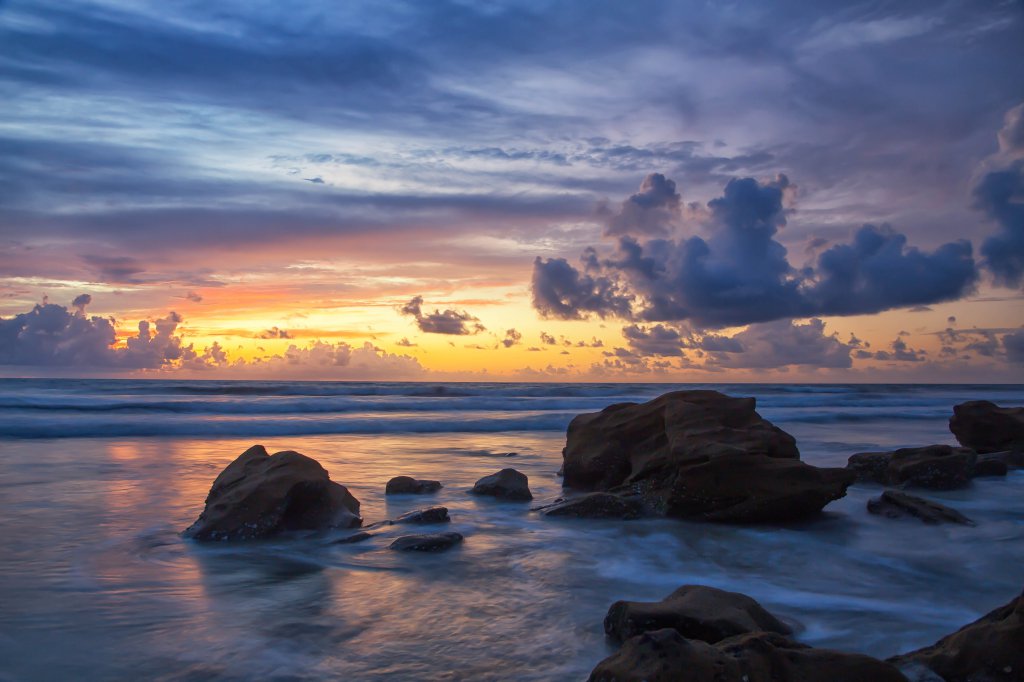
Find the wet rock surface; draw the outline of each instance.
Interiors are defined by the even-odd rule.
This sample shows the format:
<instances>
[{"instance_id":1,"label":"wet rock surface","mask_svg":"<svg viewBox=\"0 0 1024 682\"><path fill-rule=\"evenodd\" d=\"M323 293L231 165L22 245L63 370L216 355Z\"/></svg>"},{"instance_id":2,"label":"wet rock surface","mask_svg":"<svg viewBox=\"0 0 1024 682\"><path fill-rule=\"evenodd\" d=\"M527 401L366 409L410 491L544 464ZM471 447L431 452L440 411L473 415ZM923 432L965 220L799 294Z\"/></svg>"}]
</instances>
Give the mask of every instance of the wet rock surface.
<instances>
[{"instance_id":1,"label":"wet rock surface","mask_svg":"<svg viewBox=\"0 0 1024 682\"><path fill-rule=\"evenodd\" d=\"M1001 407L989 401L980 400L964 402L953 407L954 413L949 422L949 428L960 444L981 453L1018 450L1024 450L1024 407Z\"/></svg>"},{"instance_id":2,"label":"wet rock surface","mask_svg":"<svg viewBox=\"0 0 1024 682\"><path fill-rule=\"evenodd\" d=\"M404 524L418 524L441 523L450 522L448 508L441 506L432 507L411 511L402 515L395 519L395 523Z\"/></svg>"},{"instance_id":3,"label":"wet rock surface","mask_svg":"<svg viewBox=\"0 0 1024 682\"><path fill-rule=\"evenodd\" d=\"M506 468L494 474L479 479L470 491L471 495L490 496L505 500L522 501L533 500L533 495L529 489L527 476L514 469Z\"/></svg>"},{"instance_id":4,"label":"wet rock surface","mask_svg":"<svg viewBox=\"0 0 1024 682\"><path fill-rule=\"evenodd\" d=\"M904 448L889 452L868 452L854 454L849 458L847 468L856 475L858 481L879 483L884 485L911 486L937 490L947 490L966 487L976 474L977 455L972 449L955 447L940 444L914 448Z\"/></svg>"},{"instance_id":5,"label":"wet rock surface","mask_svg":"<svg viewBox=\"0 0 1024 682\"><path fill-rule=\"evenodd\" d=\"M403 551L436 552L447 550L462 542L464 538L461 534L454 532L410 535L399 537L390 544L389 548L394 550Z\"/></svg>"},{"instance_id":6,"label":"wet rock surface","mask_svg":"<svg viewBox=\"0 0 1024 682\"><path fill-rule=\"evenodd\" d=\"M406 476L397 476L388 481L386 485L385 494L389 495L396 494L426 494L436 492L444 486L438 481L430 480L421 480Z\"/></svg>"},{"instance_id":7,"label":"wet rock surface","mask_svg":"<svg viewBox=\"0 0 1024 682\"><path fill-rule=\"evenodd\" d=\"M643 504L638 498L624 496L601 492L593 492L572 498L560 500L552 504L537 508L544 516L558 517L635 519L643 515Z\"/></svg>"},{"instance_id":8,"label":"wet rock surface","mask_svg":"<svg viewBox=\"0 0 1024 682\"><path fill-rule=\"evenodd\" d=\"M880 497L869 500L866 507L870 513L891 518L914 517L927 524L952 523L972 526L976 525L973 521L956 510L933 501L911 495L901 491L886 490Z\"/></svg>"}]
</instances>

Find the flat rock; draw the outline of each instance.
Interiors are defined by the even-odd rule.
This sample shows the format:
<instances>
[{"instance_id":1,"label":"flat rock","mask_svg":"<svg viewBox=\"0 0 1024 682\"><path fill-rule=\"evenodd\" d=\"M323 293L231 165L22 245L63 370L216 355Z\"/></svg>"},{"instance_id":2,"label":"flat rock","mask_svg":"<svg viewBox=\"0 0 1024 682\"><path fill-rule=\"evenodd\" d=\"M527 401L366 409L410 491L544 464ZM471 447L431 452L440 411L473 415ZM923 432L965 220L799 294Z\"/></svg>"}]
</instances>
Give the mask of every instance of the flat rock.
<instances>
[{"instance_id":1,"label":"flat rock","mask_svg":"<svg viewBox=\"0 0 1024 682\"><path fill-rule=\"evenodd\" d=\"M919 665L931 671L950 682L970 681L985 682L1020 682L1024 677L1024 595L1020 595L1009 603L997 608L974 622L947 636L930 646L889 659L891 663L906 669Z\"/></svg>"},{"instance_id":2,"label":"flat rock","mask_svg":"<svg viewBox=\"0 0 1024 682\"><path fill-rule=\"evenodd\" d=\"M519 501L534 499L528 487L528 477L514 469L506 468L494 474L480 478L469 492L475 495L491 496L502 499Z\"/></svg>"},{"instance_id":3,"label":"flat rock","mask_svg":"<svg viewBox=\"0 0 1024 682\"><path fill-rule=\"evenodd\" d=\"M591 682L907 682L907 678L893 665L864 655L812 648L775 633L759 632L740 635L711 644L698 640L685 638L676 630L668 628L646 632L627 640L619 651L598 664L588 678Z\"/></svg>"},{"instance_id":4,"label":"flat rock","mask_svg":"<svg viewBox=\"0 0 1024 682\"><path fill-rule=\"evenodd\" d=\"M572 498L561 500L549 505L536 509L546 516L561 516L581 518L609 518L632 519L639 518L643 513L642 503L638 498L628 497L602 492L592 492Z\"/></svg>"},{"instance_id":5,"label":"flat rock","mask_svg":"<svg viewBox=\"0 0 1024 682\"><path fill-rule=\"evenodd\" d=\"M256 445L244 452L221 472L215 480L207 497L205 507L199 517L183 534L187 537L202 541L221 540L246 540L268 537L283 531L354 527L361 525L358 500L342 485L330 480L328 473L317 461L295 451L284 451L269 455L263 445Z\"/></svg>"},{"instance_id":6,"label":"flat rock","mask_svg":"<svg viewBox=\"0 0 1024 682\"><path fill-rule=\"evenodd\" d=\"M888 518L899 518L907 516L915 517L928 524L954 523L972 526L976 525L973 521L956 510L933 501L911 495L901 491L885 490L880 497L869 500L866 507L870 513L884 516Z\"/></svg>"},{"instance_id":7,"label":"flat rock","mask_svg":"<svg viewBox=\"0 0 1024 682\"><path fill-rule=\"evenodd\" d=\"M464 538L461 534L454 532L446 532L444 533L409 535L400 537L393 541L389 547L394 550L405 551L438 552L448 549L462 542Z\"/></svg>"},{"instance_id":8,"label":"flat rock","mask_svg":"<svg viewBox=\"0 0 1024 682\"><path fill-rule=\"evenodd\" d=\"M773 616L751 597L702 585L686 585L679 588L659 602L617 601L610 607L604 620L605 633L612 639L620 642L647 631L669 628L676 630L685 638L714 643L732 636L753 632L764 631L787 635L791 633L791 629Z\"/></svg>"},{"instance_id":9,"label":"flat rock","mask_svg":"<svg viewBox=\"0 0 1024 682\"><path fill-rule=\"evenodd\" d=\"M388 481L386 487L385 494L389 495L394 494L419 494L432 493L440 490L443 486L439 481L429 480L421 480L406 476L397 476Z\"/></svg>"},{"instance_id":10,"label":"flat rock","mask_svg":"<svg viewBox=\"0 0 1024 682\"><path fill-rule=\"evenodd\" d=\"M362 542L371 538L373 534L363 531L362 531L334 541L330 544L352 544Z\"/></svg>"},{"instance_id":11,"label":"flat rock","mask_svg":"<svg viewBox=\"0 0 1024 682\"><path fill-rule=\"evenodd\" d=\"M899 486L913 486L937 490L948 490L967 486L975 475L978 454L967 448L957 448L947 445L939 444L915 448L904 448L889 452L871 452L854 454L849 458L847 468L857 476L857 480Z\"/></svg>"},{"instance_id":12,"label":"flat rock","mask_svg":"<svg viewBox=\"0 0 1024 682\"><path fill-rule=\"evenodd\" d=\"M643 404L626 403L609 406L600 412L577 415L569 425L563 457L564 486L589 491L631 492L640 495L646 507L659 514L715 521L753 522L796 519L818 513L829 501L842 497L855 476L844 469L822 469L801 462L794 438L756 413L754 398L732 398L716 391L675 391Z\"/></svg>"},{"instance_id":13,"label":"flat rock","mask_svg":"<svg viewBox=\"0 0 1024 682\"><path fill-rule=\"evenodd\" d=\"M395 521L395 523L407 523L422 524L451 522L447 508L442 506L432 507L411 511L400 516Z\"/></svg>"},{"instance_id":14,"label":"flat rock","mask_svg":"<svg viewBox=\"0 0 1024 682\"><path fill-rule=\"evenodd\" d=\"M986 453L1010 450L1024 450L1024 407L1001 407L989 401L969 401L954 406L954 413L949 422L949 428L960 444L981 453Z\"/></svg>"}]
</instances>

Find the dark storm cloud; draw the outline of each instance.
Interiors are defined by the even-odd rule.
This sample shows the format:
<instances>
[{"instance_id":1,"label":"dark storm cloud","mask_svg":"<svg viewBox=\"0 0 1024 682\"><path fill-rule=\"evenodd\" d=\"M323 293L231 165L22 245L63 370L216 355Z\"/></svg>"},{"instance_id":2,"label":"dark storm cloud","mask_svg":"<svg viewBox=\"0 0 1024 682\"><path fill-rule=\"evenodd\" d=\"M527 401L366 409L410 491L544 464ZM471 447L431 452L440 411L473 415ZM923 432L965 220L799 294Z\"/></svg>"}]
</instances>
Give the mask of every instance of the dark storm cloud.
<instances>
[{"instance_id":1,"label":"dark storm cloud","mask_svg":"<svg viewBox=\"0 0 1024 682\"><path fill-rule=\"evenodd\" d=\"M422 296L416 296L407 303L399 308L400 313L414 318L419 329L426 333L430 333L450 335L470 335L485 331L485 327L481 324L477 318L464 311L457 311L453 309L446 309L442 311L435 309L433 313L424 313L422 309L423 300Z\"/></svg>"},{"instance_id":2,"label":"dark storm cloud","mask_svg":"<svg viewBox=\"0 0 1024 682\"><path fill-rule=\"evenodd\" d=\"M956 299L971 291L977 277L969 241L944 244L930 254L908 245L906 237L885 226L864 225L849 244L837 244L820 254L813 267L797 269L789 263L786 249L775 238L778 228L787 224L783 198L791 183L781 174L775 181L761 183L751 178L730 180L722 196L707 203L709 238L639 240L627 235L619 238L615 254L600 260L592 248L583 253L583 273L561 259L534 262L534 306L544 315L574 320L592 313L652 321L691 321L700 327L712 328L815 315L853 315Z\"/></svg>"}]
</instances>

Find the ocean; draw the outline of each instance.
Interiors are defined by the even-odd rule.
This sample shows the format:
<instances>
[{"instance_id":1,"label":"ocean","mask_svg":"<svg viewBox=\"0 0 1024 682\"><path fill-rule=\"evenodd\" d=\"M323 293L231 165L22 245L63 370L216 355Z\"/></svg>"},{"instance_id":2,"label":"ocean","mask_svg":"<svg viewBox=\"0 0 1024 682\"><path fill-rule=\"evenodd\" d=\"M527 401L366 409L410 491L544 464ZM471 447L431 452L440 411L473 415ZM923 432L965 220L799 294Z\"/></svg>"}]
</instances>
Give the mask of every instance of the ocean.
<instances>
[{"instance_id":1,"label":"ocean","mask_svg":"<svg viewBox=\"0 0 1024 682\"><path fill-rule=\"evenodd\" d=\"M805 462L840 467L853 452L955 442L946 425L955 403L984 398L1002 405L1024 405L1024 387L981 385L742 385L272 382L99 380L0 380L0 680L582 680L612 649L603 634L602 618L617 599L658 600L685 583L704 584L748 594L795 628L797 639L810 644L886 657L933 642L1020 593L1024 583L1024 469L1002 478L977 478L967 490L923 493L972 517L978 526L932 526L868 515L864 505L881 487L857 484L813 521L782 525L732 526L659 519L628 521L549 519L529 510L563 494L557 471L571 417L621 401L643 401L677 388L710 388L756 398L760 414L795 436ZM461 546L440 554L397 553L386 546L410 527L385 527L363 544L331 544L350 530L248 543L194 544L178 534L198 516L212 481L222 468L254 443L314 456L360 500L366 525L435 503L449 507L453 529L466 537ZM466 494L476 479L510 465L528 475L534 503L502 502ZM401 474L440 480L446 486L435 495L384 497L386 480Z\"/></svg>"}]
</instances>

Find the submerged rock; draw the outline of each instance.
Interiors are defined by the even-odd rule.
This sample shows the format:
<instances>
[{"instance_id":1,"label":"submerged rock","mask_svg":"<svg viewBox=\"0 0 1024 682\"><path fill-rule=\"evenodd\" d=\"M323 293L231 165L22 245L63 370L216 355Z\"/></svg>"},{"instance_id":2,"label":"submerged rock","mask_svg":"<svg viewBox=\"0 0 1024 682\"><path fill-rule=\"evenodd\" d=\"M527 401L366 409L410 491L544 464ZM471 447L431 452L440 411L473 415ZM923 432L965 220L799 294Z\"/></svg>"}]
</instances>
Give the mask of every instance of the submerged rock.
<instances>
[{"instance_id":1,"label":"submerged rock","mask_svg":"<svg viewBox=\"0 0 1024 682\"><path fill-rule=\"evenodd\" d=\"M717 521L761 521L794 519L817 513L830 501L842 497L855 476L844 469L817 468L801 462L794 438L758 415L753 398L733 398L715 391L676 391L642 404L626 403L609 406L600 412L578 415L569 425L563 457L564 485L582 490L613 491L621 489L638 493L649 508L667 515Z\"/></svg>"},{"instance_id":2,"label":"submerged rock","mask_svg":"<svg viewBox=\"0 0 1024 682\"><path fill-rule=\"evenodd\" d=\"M971 448L980 453L986 453L1010 450L1024 450L1024 407L1000 407L990 401L969 401L954 406L954 415L950 418L949 425L950 430L961 445Z\"/></svg>"},{"instance_id":3,"label":"submerged rock","mask_svg":"<svg viewBox=\"0 0 1024 682\"><path fill-rule=\"evenodd\" d=\"M857 480L878 483L885 485L914 486L937 490L948 490L967 486L974 475L978 456L973 450L941 444L915 448L904 448L889 452L871 452L854 454L849 458L847 468L857 476Z\"/></svg>"},{"instance_id":4,"label":"submerged rock","mask_svg":"<svg viewBox=\"0 0 1024 682\"><path fill-rule=\"evenodd\" d=\"M643 507L640 499L602 492L592 492L580 496L558 501L552 504L536 509L546 516L564 516L582 518L609 518L632 519L639 518L643 512Z\"/></svg>"},{"instance_id":5,"label":"submerged rock","mask_svg":"<svg viewBox=\"0 0 1024 682\"><path fill-rule=\"evenodd\" d=\"M411 511L400 516L395 521L395 523L413 523L417 524L438 523L451 522L447 508L442 506L433 507Z\"/></svg>"},{"instance_id":6,"label":"submerged rock","mask_svg":"<svg viewBox=\"0 0 1024 682\"><path fill-rule=\"evenodd\" d=\"M675 629L668 628L646 632L627 640L619 651L598 664L589 677L590 682L895 682L907 682L907 678L892 665L864 655L817 649L795 642L780 634L765 632L748 633L722 640L714 644L684 637Z\"/></svg>"},{"instance_id":7,"label":"submerged rock","mask_svg":"<svg viewBox=\"0 0 1024 682\"><path fill-rule=\"evenodd\" d=\"M791 633L791 629L773 616L751 597L702 585L684 585L659 602L617 601L610 607L604 620L604 628L607 635L616 641L622 641L647 631L669 628L676 630L684 637L714 643L732 636L753 632L764 631L787 635Z\"/></svg>"},{"instance_id":8,"label":"submerged rock","mask_svg":"<svg viewBox=\"0 0 1024 682\"><path fill-rule=\"evenodd\" d=\"M286 530L312 530L360 526L359 503L344 486L330 480L328 473L317 461L295 451L283 451L270 456L262 445L256 445L246 451L224 469L215 480L207 497L205 507L198 519L184 532L184 536L198 540L243 540L267 537Z\"/></svg>"},{"instance_id":9,"label":"submerged rock","mask_svg":"<svg viewBox=\"0 0 1024 682\"><path fill-rule=\"evenodd\" d=\"M389 495L394 494L419 494L432 493L440 490L443 486L439 481L429 480L420 480L407 476L397 476L388 481L386 487L385 494Z\"/></svg>"},{"instance_id":10,"label":"submerged rock","mask_svg":"<svg viewBox=\"0 0 1024 682\"><path fill-rule=\"evenodd\" d=\"M974 681L983 682L1018 682L1024 678L1024 595L1020 595L1009 603L994 610L974 622L947 636L930 646L889 659L891 663L906 669L919 665L933 672L949 682Z\"/></svg>"},{"instance_id":11,"label":"submerged rock","mask_svg":"<svg viewBox=\"0 0 1024 682\"><path fill-rule=\"evenodd\" d=\"M928 524L949 523L955 523L972 526L976 525L973 521L954 509L926 499L908 494L900 491L885 490L880 497L869 500L866 507L870 513L884 516L888 518L898 518L906 516L913 516Z\"/></svg>"},{"instance_id":12,"label":"submerged rock","mask_svg":"<svg viewBox=\"0 0 1024 682\"><path fill-rule=\"evenodd\" d=\"M479 479L470 491L470 494L491 496L508 500L532 500L533 496L528 487L528 477L514 469L506 468L494 474Z\"/></svg>"},{"instance_id":13,"label":"submerged rock","mask_svg":"<svg viewBox=\"0 0 1024 682\"><path fill-rule=\"evenodd\" d=\"M410 535L400 537L393 541L388 548L401 551L410 551L433 552L446 550L462 542L464 538L461 534L454 532L445 532L445 533Z\"/></svg>"}]
</instances>

